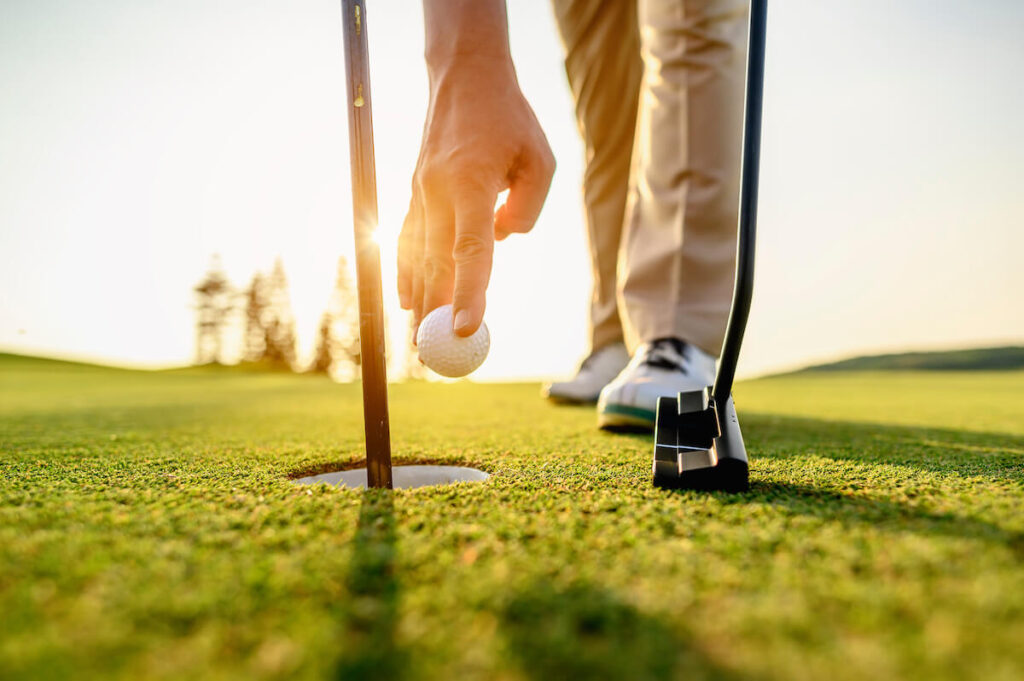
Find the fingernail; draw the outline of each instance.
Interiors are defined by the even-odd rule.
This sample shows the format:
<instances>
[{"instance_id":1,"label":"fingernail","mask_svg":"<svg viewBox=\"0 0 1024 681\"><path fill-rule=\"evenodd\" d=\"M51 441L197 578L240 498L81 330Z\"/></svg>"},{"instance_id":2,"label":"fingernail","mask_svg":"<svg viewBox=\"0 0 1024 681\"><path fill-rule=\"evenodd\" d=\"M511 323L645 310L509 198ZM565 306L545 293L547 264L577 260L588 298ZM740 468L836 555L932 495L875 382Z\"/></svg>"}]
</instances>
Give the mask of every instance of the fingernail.
<instances>
[{"instance_id":1,"label":"fingernail","mask_svg":"<svg viewBox=\"0 0 1024 681\"><path fill-rule=\"evenodd\" d=\"M454 323L454 330L457 332L464 330L470 325L470 314L468 310L464 309L457 312Z\"/></svg>"}]
</instances>

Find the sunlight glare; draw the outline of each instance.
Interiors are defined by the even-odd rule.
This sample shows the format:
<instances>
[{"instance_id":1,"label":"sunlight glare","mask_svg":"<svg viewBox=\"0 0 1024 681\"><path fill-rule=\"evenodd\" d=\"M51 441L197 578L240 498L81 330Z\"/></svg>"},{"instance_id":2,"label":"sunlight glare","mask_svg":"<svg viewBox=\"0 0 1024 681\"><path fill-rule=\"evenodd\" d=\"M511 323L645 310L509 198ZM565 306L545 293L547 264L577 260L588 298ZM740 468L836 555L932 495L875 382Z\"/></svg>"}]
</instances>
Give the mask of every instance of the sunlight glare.
<instances>
[{"instance_id":1,"label":"sunlight glare","mask_svg":"<svg viewBox=\"0 0 1024 681\"><path fill-rule=\"evenodd\" d=\"M394 229L389 229L377 224L371 232L371 240L377 245L381 252L390 256L394 256L397 252L398 231Z\"/></svg>"}]
</instances>

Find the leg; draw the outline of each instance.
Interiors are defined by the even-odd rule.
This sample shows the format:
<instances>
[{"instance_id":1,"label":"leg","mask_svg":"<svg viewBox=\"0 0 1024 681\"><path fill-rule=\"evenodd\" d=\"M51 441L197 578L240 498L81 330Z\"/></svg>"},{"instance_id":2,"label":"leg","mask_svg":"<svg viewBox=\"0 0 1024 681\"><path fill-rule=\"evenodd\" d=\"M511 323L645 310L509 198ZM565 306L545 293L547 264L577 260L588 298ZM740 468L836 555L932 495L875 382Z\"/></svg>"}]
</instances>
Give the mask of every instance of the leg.
<instances>
[{"instance_id":1,"label":"leg","mask_svg":"<svg viewBox=\"0 0 1024 681\"><path fill-rule=\"evenodd\" d=\"M594 281L591 309L591 349L596 350L624 339L618 310L616 271L627 193L642 67L635 0L553 0L556 17L566 52L565 67L576 104L577 120L586 146L586 165L584 181L584 199Z\"/></svg>"},{"instance_id":2,"label":"leg","mask_svg":"<svg viewBox=\"0 0 1024 681\"><path fill-rule=\"evenodd\" d=\"M629 195L619 259L619 295L629 347L663 337L682 338L714 356L720 352L731 301L734 276L747 10L747 0L640 0L639 16L644 67Z\"/></svg>"}]
</instances>

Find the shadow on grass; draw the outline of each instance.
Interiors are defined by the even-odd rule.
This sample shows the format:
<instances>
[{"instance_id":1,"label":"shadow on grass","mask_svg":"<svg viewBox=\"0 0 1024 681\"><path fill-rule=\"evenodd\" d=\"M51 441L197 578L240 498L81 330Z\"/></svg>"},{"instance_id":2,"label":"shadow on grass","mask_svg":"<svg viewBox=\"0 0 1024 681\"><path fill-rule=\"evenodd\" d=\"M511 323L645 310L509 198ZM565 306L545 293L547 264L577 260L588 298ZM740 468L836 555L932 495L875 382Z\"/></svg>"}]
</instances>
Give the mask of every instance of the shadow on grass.
<instances>
[{"instance_id":1,"label":"shadow on grass","mask_svg":"<svg viewBox=\"0 0 1024 681\"><path fill-rule=\"evenodd\" d=\"M410 656L396 641L395 632L398 620L399 588L396 576L396 529L392 493L367 489L363 494L357 530L352 545L349 573L347 583L349 598L343 609L344 652L337 661L334 677L339 680L401 679L409 668Z\"/></svg>"},{"instance_id":2,"label":"shadow on grass","mask_svg":"<svg viewBox=\"0 0 1024 681\"><path fill-rule=\"evenodd\" d=\"M779 482L754 481L748 493L734 497L722 497L740 503L768 503L789 512L852 525L868 524L877 527L918 534L964 538L988 542L1006 546L1017 556L1024 559L1024 533L1005 529L991 522L952 513L936 513L917 507L874 497L854 496L825 488Z\"/></svg>"},{"instance_id":3,"label":"shadow on grass","mask_svg":"<svg viewBox=\"0 0 1024 681\"><path fill-rule=\"evenodd\" d=\"M508 650L526 676L533 679L576 679L657 681L676 678L701 679L734 679L738 678L715 664L685 639L682 634L657 618L646 614L616 598L611 592L591 584L580 583L563 590L556 589L546 582L539 582L511 597L501 612L502 630Z\"/></svg>"},{"instance_id":4,"label":"shadow on grass","mask_svg":"<svg viewBox=\"0 0 1024 681\"><path fill-rule=\"evenodd\" d=\"M1016 482L1024 481L1024 437L1002 433L978 432L960 430L786 417L755 413L740 417L749 452L754 463L760 457L786 458L796 454L812 454L831 459L855 462L892 464L916 468L923 471L968 477L973 476Z\"/></svg>"},{"instance_id":5,"label":"shadow on grass","mask_svg":"<svg viewBox=\"0 0 1024 681\"><path fill-rule=\"evenodd\" d=\"M905 426L778 416L764 413L741 414L740 419L749 455L754 466L759 458L781 459L810 454L836 460L864 463L876 463L906 466L929 472L1016 482L1024 481L1024 437L1003 433L979 432L918 426ZM621 439L633 442L654 442L652 433L622 431L608 434L610 439Z\"/></svg>"}]
</instances>

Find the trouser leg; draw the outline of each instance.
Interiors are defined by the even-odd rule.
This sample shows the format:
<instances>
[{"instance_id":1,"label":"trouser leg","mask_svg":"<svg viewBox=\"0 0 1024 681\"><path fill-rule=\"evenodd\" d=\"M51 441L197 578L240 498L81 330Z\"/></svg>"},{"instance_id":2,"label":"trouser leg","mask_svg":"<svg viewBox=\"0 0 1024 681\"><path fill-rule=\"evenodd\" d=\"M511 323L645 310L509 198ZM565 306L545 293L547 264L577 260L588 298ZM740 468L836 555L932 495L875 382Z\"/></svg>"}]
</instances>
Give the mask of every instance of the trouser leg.
<instances>
[{"instance_id":1,"label":"trouser leg","mask_svg":"<svg viewBox=\"0 0 1024 681\"><path fill-rule=\"evenodd\" d=\"M715 355L720 352L731 301L734 274L747 17L747 0L639 0L640 47L644 65L629 193L619 257L618 283L625 338L632 349L637 343L669 336L682 338Z\"/></svg>"},{"instance_id":2,"label":"trouser leg","mask_svg":"<svg viewBox=\"0 0 1024 681\"><path fill-rule=\"evenodd\" d=\"M566 51L565 66L576 105L577 120L585 145L584 203L594 282L590 314L591 350L624 339L617 301L617 265L628 187L639 91L642 69L635 0L553 0L558 25Z\"/></svg>"}]
</instances>

